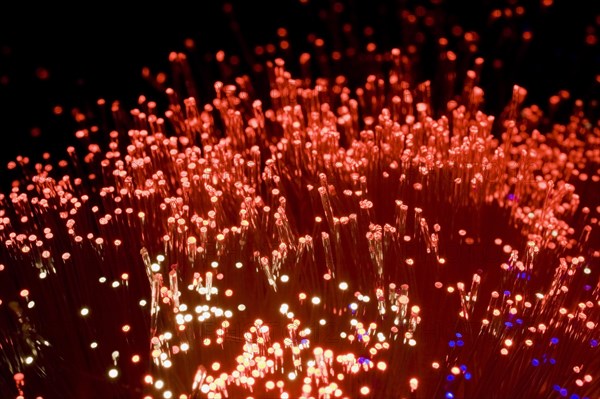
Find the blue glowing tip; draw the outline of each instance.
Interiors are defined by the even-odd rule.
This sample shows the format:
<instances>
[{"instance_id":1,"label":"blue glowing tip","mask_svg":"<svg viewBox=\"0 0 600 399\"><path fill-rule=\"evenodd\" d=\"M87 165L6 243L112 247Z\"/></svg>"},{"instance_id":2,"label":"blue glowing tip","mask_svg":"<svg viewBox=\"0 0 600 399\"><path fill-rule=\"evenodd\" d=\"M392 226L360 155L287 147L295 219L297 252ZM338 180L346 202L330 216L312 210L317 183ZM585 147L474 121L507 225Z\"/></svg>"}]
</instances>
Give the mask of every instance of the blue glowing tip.
<instances>
[{"instance_id":1,"label":"blue glowing tip","mask_svg":"<svg viewBox=\"0 0 600 399\"><path fill-rule=\"evenodd\" d=\"M550 342L555 345L556 344L559 342L559 339L555 337L551 338Z\"/></svg>"},{"instance_id":2,"label":"blue glowing tip","mask_svg":"<svg viewBox=\"0 0 600 399\"><path fill-rule=\"evenodd\" d=\"M520 278L524 279L528 279L529 281L529 277L527 272L524 272L520 273Z\"/></svg>"},{"instance_id":3,"label":"blue glowing tip","mask_svg":"<svg viewBox=\"0 0 600 399\"><path fill-rule=\"evenodd\" d=\"M460 347L464 346L464 341L460 340L459 339L456 343L456 345Z\"/></svg>"},{"instance_id":4,"label":"blue glowing tip","mask_svg":"<svg viewBox=\"0 0 600 399\"><path fill-rule=\"evenodd\" d=\"M467 366L463 364L463 365L460 366L460 370L464 372L467 370Z\"/></svg>"},{"instance_id":5,"label":"blue glowing tip","mask_svg":"<svg viewBox=\"0 0 600 399\"><path fill-rule=\"evenodd\" d=\"M451 347L455 347L456 343L456 342L452 340L450 341L449 341L448 345Z\"/></svg>"},{"instance_id":6,"label":"blue glowing tip","mask_svg":"<svg viewBox=\"0 0 600 399\"><path fill-rule=\"evenodd\" d=\"M521 319L517 319L516 322L517 324L521 325L523 322L523 320Z\"/></svg>"},{"instance_id":7,"label":"blue glowing tip","mask_svg":"<svg viewBox=\"0 0 600 399\"><path fill-rule=\"evenodd\" d=\"M593 349L594 347L598 346L598 341L594 339L590 341L590 344Z\"/></svg>"},{"instance_id":8,"label":"blue glowing tip","mask_svg":"<svg viewBox=\"0 0 600 399\"><path fill-rule=\"evenodd\" d=\"M536 367L540 364L539 360L534 358L532 361L532 365L535 367Z\"/></svg>"},{"instance_id":9,"label":"blue glowing tip","mask_svg":"<svg viewBox=\"0 0 600 399\"><path fill-rule=\"evenodd\" d=\"M558 385L553 385L553 389L558 392L559 391L561 390L561 387Z\"/></svg>"},{"instance_id":10,"label":"blue glowing tip","mask_svg":"<svg viewBox=\"0 0 600 399\"><path fill-rule=\"evenodd\" d=\"M513 327L513 324L511 322L507 321L506 323L505 321L505 325L508 329L509 328Z\"/></svg>"},{"instance_id":11,"label":"blue glowing tip","mask_svg":"<svg viewBox=\"0 0 600 399\"><path fill-rule=\"evenodd\" d=\"M467 372L464 376L466 380L470 380L472 377L471 373Z\"/></svg>"},{"instance_id":12,"label":"blue glowing tip","mask_svg":"<svg viewBox=\"0 0 600 399\"><path fill-rule=\"evenodd\" d=\"M453 399L454 397L454 396L451 392L447 392L445 396L445 398L449 399Z\"/></svg>"},{"instance_id":13,"label":"blue glowing tip","mask_svg":"<svg viewBox=\"0 0 600 399\"><path fill-rule=\"evenodd\" d=\"M510 296L510 291L507 290L503 292L504 296Z\"/></svg>"},{"instance_id":14,"label":"blue glowing tip","mask_svg":"<svg viewBox=\"0 0 600 399\"><path fill-rule=\"evenodd\" d=\"M563 388L564 389L561 389L559 393L560 393L561 396L566 397L568 393L567 389Z\"/></svg>"},{"instance_id":15,"label":"blue glowing tip","mask_svg":"<svg viewBox=\"0 0 600 399\"><path fill-rule=\"evenodd\" d=\"M455 377L453 376L455 375L449 374L446 379L448 380L446 381L454 381Z\"/></svg>"},{"instance_id":16,"label":"blue glowing tip","mask_svg":"<svg viewBox=\"0 0 600 399\"><path fill-rule=\"evenodd\" d=\"M580 396L576 394L572 394L570 397L570 399L580 399Z\"/></svg>"},{"instance_id":17,"label":"blue glowing tip","mask_svg":"<svg viewBox=\"0 0 600 399\"><path fill-rule=\"evenodd\" d=\"M455 335L457 338L462 338L462 334L457 332Z\"/></svg>"},{"instance_id":18,"label":"blue glowing tip","mask_svg":"<svg viewBox=\"0 0 600 399\"><path fill-rule=\"evenodd\" d=\"M549 363L553 365L556 364L556 359L552 358L551 358L549 362L551 362Z\"/></svg>"}]
</instances>

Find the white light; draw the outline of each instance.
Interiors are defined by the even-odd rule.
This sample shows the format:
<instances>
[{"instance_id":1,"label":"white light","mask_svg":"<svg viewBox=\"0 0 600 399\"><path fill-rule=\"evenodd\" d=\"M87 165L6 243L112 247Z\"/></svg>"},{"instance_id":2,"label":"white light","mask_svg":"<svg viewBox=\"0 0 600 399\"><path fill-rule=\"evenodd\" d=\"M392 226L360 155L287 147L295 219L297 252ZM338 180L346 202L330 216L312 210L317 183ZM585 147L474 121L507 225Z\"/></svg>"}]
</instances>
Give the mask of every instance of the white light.
<instances>
[{"instance_id":1,"label":"white light","mask_svg":"<svg viewBox=\"0 0 600 399\"><path fill-rule=\"evenodd\" d=\"M45 279L47 277L47 273L43 271L39 274L39 278L41 279Z\"/></svg>"},{"instance_id":2,"label":"white light","mask_svg":"<svg viewBox=\"0 0 600 399\"><path fill-rule=\"evenodd\" d=\"M30 301L27 305L28 308L31 309L35 306L35 302L34 301Z\"/></svg>"},{"instance_id":3,"label":"white light","mask_svg":"<svg viewBox=\"0 0 600 399\"><path fill-rule=\"evenodd\" d=\"M163 262L165 259L164 255L160 254L158 255L157 256L157 261L159 262Z\"/></svg>"},{"instance_id":4,"label":"white light","mask_svg":"<svg viewBox=\"0 0 600 399\"><path fill-rule=\"evenodd\" d=\"M211 267L213 268L217 268L219 265L220 264L216 261L214 261L211 263Z\"/></svg>"},{"instance_id":5,"label":"white light","mask_svg":"<svg viewBox=\"0 0 600 399\"><path fill-rule=\"evenodd\" d=\"M147 302L145 299L141 299L139 302L139 305L142 307L146 306Z\"/></svg>"},{"instance_id":6,"label":"white light","mask_svg":"<svg viewBox=\"0 0 600 399\"><path fill-rule=\"evenodd\" d=\"M30 356L25 359L25 363L29 365L30 364L33 362L33 357Z\"/></svg>"},{"instance_id":7,"label":"white light","mask_svg":"<svg viewBox=\"0 0 600 399\"><path fill-rule=\"evenodd\" d=\"M226 310L224 313L224 315L226 318L230 318L234 315L233 314L230 310Z\"/></svg>"},{"instance_id":8,"label":"white light","mask_svg":"<svg viewBox=\"0 0 600 399\"><path fill-rule=\"evenodd\" d=\"M356 311L358 307L359 306L355 303L351 303L350 305L350 309L354 311Z\"/></svg>"},{"instance_id":9,"label":"white light","mask_svg":"<svg viewBox=\"0 0 600 399\"><path fill-rule=\"evenodd\" d=\"M169 340L172 339L172 333L170 332L165 332L163 336L165 340Z\"/></svg>"},{"instance_id":10,"label":"white light","mask_svg":"<svg viewBox=\"0 0 600 399\"><path fill-rule=\"evenodd\" d=\"M163 388L164 386L164 382L162 380L158 380L154 383L154 387L159 390Z\"/></svg>"},{"instance_id":11,"label":"white light","mask_svg":"<svg viewBox=\"0 0 600 399\"><path fill-rule=\"evenodd\" d=\"M222 317L224 312L221 308L217 308L216 310L215 308L214 315L217 317Z\"/></svg>"},{"instance_id":12,"label":"white light","mask_svg":"<svg viewBox=\"0 0 600 399\"><path fill-rule=\"evenodd\" d=\"M93 342L90 344L90 348L94 349L98 347L98 343L97 342Z\"/></svg>"},{"instance_id":13,"label":"white light","mask_svg":"<svg viewBox=\"0 0 600 399\"><path fill-rule=\"evenodd\" d=\"M244 311L246 308L247 307L243 304L239 304L241 305L238 305L238 310L240 311Z\"/></svg>"},{"instance_id":14,"label":"white light","mask_svg":"<svg viewBox=\"0 0 600 399\"><path fill-rule=\"evenodd\" d=\"M282 275L280 278L281 282L286 283L289 281L289 276L287 275Z\"/></svg>"},{"instance_id":15,"label":"white light","mask_svg":"<svg viewBox=\"0 0 600 399\"><path fill-rule=\"evenodd\" d=\"M322 327L323 326L326 324L326 320L324 319L320 319L319 323Z\"/></svg>"},{"instance_id":16,"label":"white light","mask_svg":"<svg viewBox=\"0 0 600 399\"><path fill-rule=\"evenodd\" d=\"M107 279L105 278L107 277L100 277L99 280L100 283L105 283Z\"/></svg>"},{"instance_id":17,"label":"white light","mask_svg":"<svg viewBox=\"0 0 600 399\"><path fill-rule=\"evenodd\" d=\"M186 304L181 304L179 307L179 311L185 312L187 309L188 308Z\"/></svg>"},{"instance_id":18,"label":"white light","mask_svg":"<svg viewBox=\"0 0 600 399\"><path fill-rule=\"evenodd\" d=\"M118 281L114 281L112 284L112 287L115 288L119 287L120 283Z\"/></svg>"},{"instance_id":19,"label":"white light","mask_svg":"<svg viewBox=\"0 0 600 399\"><path fill-rule=\"evenodd\" d=\"M81 315L83 316L87 316L89 313L89 309L87 308L82 308L80 312Z\"/></svg>"},{"instance_id":20,"label":"white light","mask_svg":"<svg viewBox=\"0 0 600 399\"><path fill-rule=\"evenodd\" d=\"M163 393L163 397L166 399L170 399L174 396L173 395L171 391L166 391Z\"/></svg>"},{"instance_id":21,"label":"white light","mask_svg":"<svg viewBox=\"0 0 600 399\"><path fill-rule=\"evenodd\" d=\"M348 288L348 284L345 282L341 282L339 285L339 289L342 290L347 290Z\"/></svg>"},{"instance_id":22,"label":"white light","mask_svg":"<svg viewBox=\"0 0 600 399\"><path fill-rule=\"evenodd\" d=\"M151 271L156 273L160 271L160 265L156 263L152 263L154 264L151 264Z\"/></svg>"},{"instance_id":23,"label":"white light","mask_svg":"<svg viewBox=\"0 0 600 399\"><path fill-rule=\"evenodd\" d=\"M184 317L184 321L188 323L192 321L193 318L191 314L186 314Z\"/></svg>"},{"instance_id":24,"label":"white light","mask_svg":"<svg viewBox=\"0 0 600 399\"><path fill-rule=\"evenodd\" d=\"M311 302L315 305L321 304L320 303L321 301L319 297L313 297L311 300Z\"/></svg>"},{"instance_id":25,"label":"white light","mask_svg":"<svg viewBox=\"0 0 600 399\"><path fill-rule=\"evenodd\" d=\"M183 351L185 351L189 350L189 344L187 343L183 343L180 345L180 349Z\"/></svg>"},{"instance_id":26,"label":"white light","mask_svg":"<svg viewBox=\"0 0 600 399\"><path fill-rule=\"evenodd\" d=\"M202 306L198 305L199 306L196 306L194 310L196 312L194 313L200 314L202 311Z\"/></svg>"},{"instance_id":27,"label":"white light","mask_svg":"<svg viewBox=\"0 0 600 399\"><path fill-rule=\"evenodd\" d=\"M280 313L285 315L288 311L289 310L289 306L285 303L281 305L279 309Z\"/></svg>"},{"instance_id":28,"label":"white light","mask_svg":"<svg viewBox=\"0 0 600 399\"><path fill-rule=\"evenodd\" d=\"M113 379L118 377L119 373L117 369L113 368L108 371L108 376Z\"/></svg>"},{"instance_id":29,"label":"white light","mask_svg":"<svg viewBox=\"0 0 600 399\"><path fill-rule=\"evenodd\" d=\"M237 262L235 265L235 266L237 269L241 269L243 266L244 265L240 262Z\"/></svg>"},{"instance_id":30,"label":"white light","mask_svg":"<svg viewBox=\"0 0 600 399\"><path fill-rule=\"evenodd\" d=\"M290 372L289 374L288 372L288 379L292 381L296 379L296 374L294 372Z\"/></svg>"}]
</instances>

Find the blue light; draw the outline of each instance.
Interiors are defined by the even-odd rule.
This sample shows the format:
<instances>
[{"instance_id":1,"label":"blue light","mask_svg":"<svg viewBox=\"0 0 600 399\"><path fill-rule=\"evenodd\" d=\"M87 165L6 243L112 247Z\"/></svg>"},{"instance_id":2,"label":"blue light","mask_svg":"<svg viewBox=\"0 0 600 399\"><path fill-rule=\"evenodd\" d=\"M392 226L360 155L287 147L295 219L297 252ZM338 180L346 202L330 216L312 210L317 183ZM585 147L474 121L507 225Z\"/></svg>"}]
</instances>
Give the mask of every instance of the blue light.
<instances>
[{"instance_id":1,"label":"blue light","mask_svg":"<svg viewBox=\"0 0 600 399\"><path fill-rule=\"evenodd\" d=\"M451 374L449 374L446 379L448 380L446 381L454 381L455 377Z\"/></svg>"},{"instance_id":2,"label":"blue light","mask_svg":"<svg viewBox=\"0 0 600 399\"><path fill-rule=\"evenodd\" d=\"M594 339L590 341L590 344L593 349L594 347L598 346L598 341Z\"/></svg>"},{"instance_id":3,"label":"blue light","mask_svg":"<svg viewBox=\"0 0 600 399\"><path fill-rule=\"evenodd\" d=\"M456 345L460 347L464 346L464 341L460 340L459 339L456 343Z\"/></svg>"},{"instance_id":4,"label":"blue light","mask_svg":"<svg viewBox=\"0 0 600 399\"><path fill-rule=\"evenodd\" d=\"M534 358L532 361L532 365L535 367L536 367L540 364L539 360Z\"/></svg>"},{"instance_id":5,"label":"blue light","mask_svg":"<svg viewBox=\"0 0 600 399\"><path fill-rule=\"evenodd\" d=\"M564 388L560 390L560 395L564 397L566 397L568 393L567 389Z\"/></svg>"},{"instance_id":6,"label":"blue light","mask_svg":"<svg viewBox=\"0 0 600 399\"><path fill-rule=\"evenodd\" d=\"M592 287L590 285L586 284L587 285L583 285L585 286L583 287L585 291L587 291L591 290Z\"/></svg>"},{"instance_id":7,"label":"blue light","mask_svg":"<svg viewBox=\"0 0 600 399\"><path fill-rule=\"evenodd\" d=\"M561 389L562 388L558 385L553 385L553 389L556 391L560 391Z\"/></svg>"},{"instance_id":8,"label":"blue light","mask_svg":"<svg viewBox=\"0 0 600 399\"><path fill-rule=\"evenodd\" d=\"M570 397L570 399L580 399L580 396L576 394L572 394Z\"/></svg>"},{"instance_id":9,"label":"blue light","mask_svg":"<svg viewBox=\"0 0 600 399\"><path fill-rule=\"evenodd\" d=\"M454 335L458 338L462 338L462 334L461 333L457 333Z\"/></svg>"},{"instance_id":10,"label":"blue light","mask_svg":"<svg viewBox=\"0 0 600 399\"><path fill-rule=\"evenodd\" d=\"M467 370L467 366L463 364L463 365L460 366L460 370L464 372Z\"/></svg>"},{"instance_id":11,"label":"blue light","mask_svg":"<svg viewBox=\"0 0 600 399\"><path fill-rule=\"evenodd\" d=\"M551 338L550 342L555 345L556 344L559 342L559 339L555 337Z\"/></svg>"},{"instance_id":12,"label":"blue light","mask_svg":"<svg viewBox=\"0 0 600 399\"><path fill-rule=\"evenodd\" d=\"M519 278L523 279L527 278L527 272L523 272L519 274Z\"/></svg>"},{"instance_id":13,"label":"blue light","mask_svg":"<svg viewBox=\"0 0 600 399\"><path fill-rule=\"evenodd\" d=\"M513 327L513 324L511 322L507 321L506 323L505 321L505 325L508 329L509 328Z\"/></svg>"},{"instance_id":14,"label":"blue light","mask_svg":"<svg viewBox=\"0 0 600 399\"><path fill-rule=\"evenodd\" d=\"M552 358L551 358L549 362L551 362L549 363L553 365L556 364L556 359Z\"/></svg>"},{"instance_id":15,"label":"blue light","mask_svg":"<svg viewBox=\"0 0 600 399\"><path fill-rule=\"evenodd\" d=\"M517 318L516 323L520 325L523 324L523 320L522 319L518 319Z\"/></svg>"},{"instance_id":16,"label":"blue light","mask_svg":"<svg viewBox=\"0 0 600 399\"><path fill-rule=\"evenodd\" d=\"M451 347L455 347L456 343L456 342L452 340L450 341L449 341L448 345Z\"/></svg>"},{"instance_id":17,"label":"blue light","mask_svg":"<svg viewBox=\"0 0 600 399\"><path fill-rule=\"evenodd\" d=\"M446 399L453 399L454 397L454 396L451 392L447 392L445 396Z\"/></svg>"},{"instance_id":18,"label":"blue light","mask_svg":"<svg viewBox=\"0 0 600 399\"><path fill-rule=\"evenodd\" d=\"M464 376L466 380L470 380L472 376L471 373L467 372Z\"/></svg>"},{"instance_id":19,"label":"blue light","mask_svg":"<svg viewBox=\"0 0 600 399\"><path fill-rule=\"evenodd\" d=\"M510 294L510 291L507 290L503 292L504 296L510 296L511 292Z\"/></svg>"}]
</instances>

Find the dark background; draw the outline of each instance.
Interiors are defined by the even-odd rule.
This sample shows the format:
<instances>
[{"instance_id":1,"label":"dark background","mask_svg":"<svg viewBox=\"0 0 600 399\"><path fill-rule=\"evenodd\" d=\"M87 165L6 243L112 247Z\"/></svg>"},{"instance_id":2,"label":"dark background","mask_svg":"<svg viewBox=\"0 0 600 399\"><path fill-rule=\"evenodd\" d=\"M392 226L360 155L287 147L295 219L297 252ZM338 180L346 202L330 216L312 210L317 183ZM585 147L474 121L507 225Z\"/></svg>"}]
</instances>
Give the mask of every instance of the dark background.
<instances>
[{"instance_id":1,"label":"dark background","mask_svg":"<svg viewBox=\"0 0 600 399\"><path fill-rule=\"evenodd\" d=\"M244 55L244 48L252 54L255 46L276 42L278 27L287 27L294 57L311 48L307 43L307 34L313 32L324 38L329 50L334 50L336 33L343 22L350 22L359 36L367 26L373 27L374 35L365 41L376 41L379 51L406 44L406 28L398 18L402 10L413 10L420 4L442 16L434 31L448 33L454 25L479 32L481 38L477 54L487 59L482 82L486 93L486 112L498 113L509 99L513 83L524 86L529 90L528 101L546 105L548 97L563 89L570 90L572 97L598 101L599 94L597 76L600 72L600 53L598 43L586 44L586 37L599 29L598 1L555 1L551 7L544 7L540 1L342 1L343 12L334 14L335 2L286 0L277 2L233 1L228 12L223 2L167 3L157 6L146 4L132 10L119 7L59 8L55 5L43 8L3 12L0 16L0 152L0 174L8 161L18 154L33 156L46 150L61 151L73 141L76 128L71 109L92 110L97 99L120 100L125 106L132 105L141 93L153 98L163 98L141 76L142 67L147 66L154 72L170 72L168 56L171 51L183 51L190 55L200 89L200 104L212 100L211 83L220 77L215 67L214 54L221 49L240 57L239 72L244 72L249 60ZM489 16L492 10L516 9L520 4L527 10L523 16L504 19L498 23L490 23ZM425 59L419 71L425 80L435 73L435 56ZM526 31L532 32L533 39L524 45L520 37ZM194 39L194 50L184 47L185 38ZM503 60L501 68L491 69L493 59ZM52 110L58 105L64 109L61 115L55 115ZM591 101L590 110L597 111L597 104Z\"/></svg>"}]
</instances>

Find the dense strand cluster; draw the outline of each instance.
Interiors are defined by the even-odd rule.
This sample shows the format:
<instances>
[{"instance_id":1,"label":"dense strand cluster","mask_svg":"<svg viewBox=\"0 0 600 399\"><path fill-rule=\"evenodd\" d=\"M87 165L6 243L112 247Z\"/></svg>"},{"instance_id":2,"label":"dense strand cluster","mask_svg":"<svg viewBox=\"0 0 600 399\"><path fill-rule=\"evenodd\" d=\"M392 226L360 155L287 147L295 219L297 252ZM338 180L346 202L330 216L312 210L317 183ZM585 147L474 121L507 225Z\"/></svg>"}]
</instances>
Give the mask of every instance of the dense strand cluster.
<instances>
[{"instance_id":1,"label":"dense strand cluster","mask_svg":"<svg viewBox=\"0 0 600 399\"><path fill-rule=\"evenodd\" d=\"M185 54L173 53L169 59L190 87L188 95L166 88L167 110L142 95L131 112L100 100L97 108L115 120L106 148L94 140L97 129L82 128L63 161L44 153L45 162L34 163L22 155L7 166L21 176L1 199L0 244L1 356L3 382L16 397L191 398L534 398L541 397L596 398L600 393L599 308L600 124L586 116L583 101L578 100L566 123L547 123L539 106L524 106L526 89L515 85L511 101L499 116L487 115L482 109L484 93L479 83L483 58L474 58L459 89L438 108L432 99L432 82L413 83L410 52L395 48L372 56L380 72L366 75L360 87L352 87L344 75L312 79L308 73L295 77L280 57L264 64L270 89L263 97L245 74L229 82L215 82L212 102L199 104ZM311 55L300 56L300 71L310 70ZM454 53L443 50L449 65L456 60ZM448 67L448 82L456 78Z\"/></svg>"}]
</instances>

